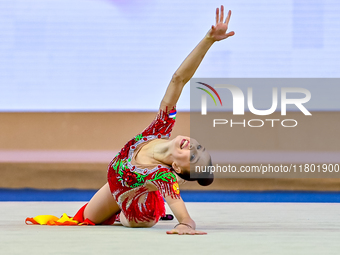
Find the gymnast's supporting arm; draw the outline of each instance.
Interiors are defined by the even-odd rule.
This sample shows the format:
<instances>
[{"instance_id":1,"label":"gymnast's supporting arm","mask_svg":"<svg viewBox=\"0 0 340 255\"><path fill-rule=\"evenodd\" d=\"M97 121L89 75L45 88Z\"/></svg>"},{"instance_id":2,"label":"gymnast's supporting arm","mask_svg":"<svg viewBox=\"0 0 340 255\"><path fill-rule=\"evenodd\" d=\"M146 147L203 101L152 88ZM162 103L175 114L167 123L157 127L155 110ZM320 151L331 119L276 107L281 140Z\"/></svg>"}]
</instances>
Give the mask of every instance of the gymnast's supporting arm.
<instances>
[{"instance_id":1,"label":"gymnast's supporting arm","mask_svg":"<svg viewBox=\"0 0 340 255\"><path fill-rule=\"evenodd\" d=\"M193 50L187 57L173 75L162 101L161 105L176 105L181 93L184 86L192 77L203 59L205 55L214 42L222 40L234 35L234 31L226 33L228 28L228 24L231 16L231 11L229 11L226 19L223 23L224 17L224 8L225 7L221 6L221 15L219 15L219 8L216 9L216 24L212 26L206 35Z\"/></svg>"},{"instance_id":2,"label":"gymnast's supporting arm","mask_svg":"<svg viewBox=\"0 0 340 255\"><path fill-rule=\"evenodd\" d=\"M195 221L191 218L182 199L175 199L170 197L172 196L166 196L165 199L170 208L179 222L172 230L165 232L168 234L190 234L194 235L201 234L206 234L206 232L204 232L196 230L196 225Z\"/></svg>"}]
</instances>

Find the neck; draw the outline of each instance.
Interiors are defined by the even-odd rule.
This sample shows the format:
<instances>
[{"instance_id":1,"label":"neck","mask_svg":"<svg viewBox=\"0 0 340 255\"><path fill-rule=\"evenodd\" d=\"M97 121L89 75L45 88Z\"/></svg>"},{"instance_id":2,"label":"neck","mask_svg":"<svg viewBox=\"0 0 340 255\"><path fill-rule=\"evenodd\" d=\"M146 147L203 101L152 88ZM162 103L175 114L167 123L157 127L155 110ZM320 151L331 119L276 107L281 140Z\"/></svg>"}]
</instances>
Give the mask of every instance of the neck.
<instances>
[{"instance_id":1,"label":"neck","mask_svg":"<svg viewBox=\"0 0 340 255\"><path fill-rule=\"evenodd\" d=\"M170 148L172 140L160 139L158 139L157 142L154 143L151 149L152 149L152 155L154 160L167 165L172 165L173 161L172 156L170 152Z\"/></svg>"}]
</instances>

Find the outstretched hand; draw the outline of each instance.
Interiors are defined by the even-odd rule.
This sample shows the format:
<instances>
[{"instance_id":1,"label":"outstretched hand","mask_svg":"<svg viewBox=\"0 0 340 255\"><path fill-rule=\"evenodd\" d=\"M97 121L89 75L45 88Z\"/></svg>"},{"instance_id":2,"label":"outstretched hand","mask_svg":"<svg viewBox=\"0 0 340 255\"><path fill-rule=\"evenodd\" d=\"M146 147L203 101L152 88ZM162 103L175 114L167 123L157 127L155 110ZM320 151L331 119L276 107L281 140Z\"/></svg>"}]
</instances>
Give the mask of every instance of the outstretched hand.
<instances>
[{"instance_id":1,"label":"outstretched hand","mask_svg":"<svg viewBox=\"0 0 340 255\"><path fill-rule=\"evenodd\" d=\"M166 232L167 234L171 234L186 235L203 235L208 234L205 232L196 230L186 226L180 225L175 228L171 230Z\"/></svg>"},{"instance_id":2,"label":"outstretched hand","mask_svg":"<svg viewBox=\"0 0 340 255\"><path fill-rule=\"evenodd\" d=\"M219 8L216 9L216 24L212 26L208 33L207 32L207 37L215 41L219 41L227 38L234 35L235 34L234 31L233 31L226 33L228 28L228 24L230 19L231 13L230 9L228 13L228 14L224 22L223 23L224 17L224 7L222 4L219 12ZM221 11L221 15L220 13Z\"/></svg>"}]
</instances>

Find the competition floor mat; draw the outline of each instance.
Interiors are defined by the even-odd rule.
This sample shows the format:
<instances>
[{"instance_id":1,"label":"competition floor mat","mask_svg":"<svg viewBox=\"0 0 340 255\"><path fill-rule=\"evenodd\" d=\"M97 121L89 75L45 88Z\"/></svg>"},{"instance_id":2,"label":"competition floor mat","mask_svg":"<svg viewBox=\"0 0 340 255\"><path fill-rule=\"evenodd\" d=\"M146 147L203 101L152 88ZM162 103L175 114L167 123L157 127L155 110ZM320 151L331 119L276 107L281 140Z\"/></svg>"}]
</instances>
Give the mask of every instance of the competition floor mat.
<instances>
[{"instance_id":1,"label":"competition floor mat","mask_svg":"<svg viewBox=\"0 0 340 255\"><path fill-rule=\"evenodd\" d=\"M25 225L25 218L43 214L49 214L59 216L63 213L73 215L85 202L0 202L0 254L127 254L170 255L177 254L235 254L239 255L248 254L254 255L261 254L339 254L340 246L339 238L340 234L340 203L212 203L192 202L186 203L190 215L197 222L197 229L208 232L208 235L192 236L166 235L166 231L171 229L177 222L176 220L157 223L154 227L134 229L124 227L119 224L111 226L53 226Z\"/></svg>"}]
</instances>

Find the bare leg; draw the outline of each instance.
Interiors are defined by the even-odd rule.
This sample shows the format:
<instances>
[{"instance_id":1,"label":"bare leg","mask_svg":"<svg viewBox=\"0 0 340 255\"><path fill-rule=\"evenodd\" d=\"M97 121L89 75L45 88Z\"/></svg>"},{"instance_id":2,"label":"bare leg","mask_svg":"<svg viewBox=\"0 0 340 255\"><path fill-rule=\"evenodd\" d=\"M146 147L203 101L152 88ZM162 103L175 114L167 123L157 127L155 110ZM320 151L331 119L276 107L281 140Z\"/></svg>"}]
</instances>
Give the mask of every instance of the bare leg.
<instances>
[{"instance_id":1,"label":"bare leg","mask_svg":"<svg viewBox=\"0 0 340 255\"><path fill-rule=\"evenodd\" d=\"M100 224L101 223L112 216L114 214L120 211L120 209L117 203L111 193L108 183L107 183L100 189L99 189L89 202L84 211L84 219L88 218L90 220L96 224Z\"/></svg>"},{"instance_id":2,"label":"bare leg","mask_svg":"<svg viewBox=\"0 0 340 255\"><path fill-rule=\"evenodd\" d=\"M144 222L140 222L136 223L135 221L128 221L122 211L120 214L120 221L122 225L126 227L137 228L146 228L154 226L156 223L155 219L154 221Z\"/></svg>"}]
</instances>

